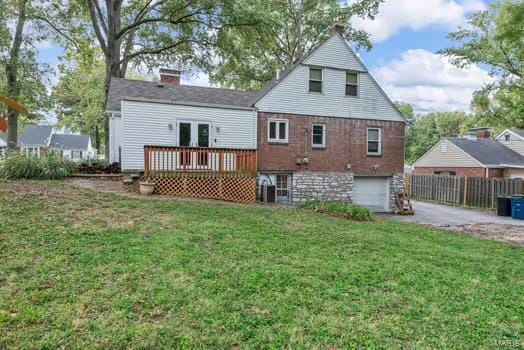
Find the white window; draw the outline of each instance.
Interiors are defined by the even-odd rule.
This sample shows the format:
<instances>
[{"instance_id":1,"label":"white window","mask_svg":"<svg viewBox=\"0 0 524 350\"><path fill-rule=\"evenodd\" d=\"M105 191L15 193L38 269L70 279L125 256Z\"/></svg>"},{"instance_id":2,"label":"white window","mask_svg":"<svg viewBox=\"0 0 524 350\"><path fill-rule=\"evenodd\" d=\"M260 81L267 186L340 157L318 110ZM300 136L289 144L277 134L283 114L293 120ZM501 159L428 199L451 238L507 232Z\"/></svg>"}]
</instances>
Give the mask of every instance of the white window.
<instances>
[{"instance_id":1,"label":"white window","mask_svg":"<svg viewBox=\"0 0 524 350\"><path fill-rule=\"evenodd\" d=\"M280 175L280 174L276 176L276 193L277 201L280 202L287 202L289 199L289 176L287 175Z\"/></svg>"},{"instance_id":2,"label":"white window","mask_svg":"<svg viewBox=\"0 0 524 350\"><path fill-rule=\"evenodd\" d=\"M509 141L507 142L511 141L511 137L509 133L508 133L504 135L505 141Z\"/></svg>"},{"instance_id":3,"label":"white window","mask_svg":"<svg viewBox=\"0 0 524 350\"><path fill-rule=\"evenodd\" d=\"M273 142L288 143L288 120L282 119L268 119L268 141Z\"/></svg>"},{"instance_id":4,"label":"white window","mask_svg":"<svg viewBox=\"0 0 524 350\"><path fill-rule=\"evenodd\" d=\"M322 69L318 68L310 68L309 73L309 92L320 93L322 93L322 86L323 74Z\"/></svg>"},{"instance_id":5,"label":"white window","mask_svg":"<svg viewBox=\"0 0 524 350\"><path fill-rule=\"evenodd\" d=\"M367 131L367 153L370 155L381 155L381 129L379 128L368 128Z\"/></svg>"},{"instance_id":6,"label":"white window","mask_svg":"<svg viewBox=\"0 0 524 350\"><path fill-rule=\"evenodd\" d=\"M326 145L326 125L320 124L313 124L312 129L312 146L315 147L325 147Z\"/></svg>"},{"instance_id":7,"label":"white window","mask_svg":"<svg viewBox=\"0 0 524 350\"><path fill-rule=\"evenodd\" d=\"M346 73L346 87L345 92L346 96L358 96L358 74L356 73L348 73L350 72Z\"/></svg>"}]
</instances>

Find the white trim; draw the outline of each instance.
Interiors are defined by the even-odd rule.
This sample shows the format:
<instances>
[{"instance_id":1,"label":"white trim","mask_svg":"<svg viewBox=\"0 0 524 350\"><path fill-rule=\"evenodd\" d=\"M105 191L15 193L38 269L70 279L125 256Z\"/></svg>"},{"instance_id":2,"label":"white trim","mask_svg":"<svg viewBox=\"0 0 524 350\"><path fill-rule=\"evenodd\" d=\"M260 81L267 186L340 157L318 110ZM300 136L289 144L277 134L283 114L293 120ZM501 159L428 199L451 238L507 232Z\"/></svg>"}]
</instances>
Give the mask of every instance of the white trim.
<instances>
[{"instance_id":1,"label":"white trim","mask_svg":"<svg viewBox=\"0 0 524 350\"><path fill-rule=\"evenodd\" d=\"M495 140L500 141L502 141L498 139L507 132L515 136L520 140L524 140L524 137L521 136L517 134L511 130L509 129L505 129L505 130L500 133L500 134L495 137ZM507 142L509 141L502 140L503 141Z\"/></svg>"},{"instance_id":2,"label":"white trim","mask_svg":"<svg viewBox=\"0 0 524 350\"><path fill-rule=\"evenodd\" d=\"M373 155L378 156L382 155L382 128L376 127L368 127L367 130L366 141L367 139L366 146L366 151L367 155ZM373 142L378 142L378 151L376 152L370 152L369 149L369 141L370 143L369 136L369 131L372 130L377 130L378 132L378 140L370 140Z\"/></svg>"},{"instance_id":3,"label":"white trim","mask_svg":"<svg viewBox=\"0 0 524 350\"><path fill-rule=\"evenodd\" d=\"M287 119L269 118L267 121L267 141L270 143L288 143L289 135L289 120ZM280 139L279 136L280 123L285 123L286 127L285 130L285 139ZM270 138L270 123L275 121L276 125L275 134L276 138L273 138L275 139Z\"/></svg>"},{"instance_id":4,"label":"white trim","mask_svg":"<svg viewBox=\"0 0 524 350\"><path fill-rule=\"evenodd\" d=\"M327 132L326 131L327 127L326 124L320 123L314 123L312 124L311 133L311 144L313 148L326 148L326 136ZM315 144L314 141L314 127L317 126L321 126L322 128L322 144Z\"/></svg>"}]
</instances>

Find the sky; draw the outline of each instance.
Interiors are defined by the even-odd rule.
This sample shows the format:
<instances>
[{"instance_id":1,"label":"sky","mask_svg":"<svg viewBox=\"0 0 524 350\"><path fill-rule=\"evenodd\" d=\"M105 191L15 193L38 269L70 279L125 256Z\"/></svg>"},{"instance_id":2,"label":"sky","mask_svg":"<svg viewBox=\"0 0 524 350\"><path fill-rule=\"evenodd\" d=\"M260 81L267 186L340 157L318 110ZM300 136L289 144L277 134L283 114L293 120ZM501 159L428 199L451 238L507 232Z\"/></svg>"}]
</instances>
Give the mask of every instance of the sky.
<instances>
[{"instance_id":1,"label":"sky","mask_svg":"<svg viewBox=\"0 0 524 350\"><path fill-rule=\"evenodd\" d=\"M447 58L438 54L439 50L454 45L447 37L448 33L466 24L467 17L477 11L486 9L491 0L386 0L380 7L378 16L373 20L354 19L352 25L359 29L363 29L370 33L373 47L369 52L362 50L358 53L374 77L392 100L410 103L418 113L426 113L438 111L469 111L472 93L483 85L493 80L488 71L477 65L471 65L463 70L452 65ZM44 42L40 48L40 59L56 67L62 50L52 43ZM209 79L204 73L183 76L182 84L209 86ZM339 0L339 4L350 3L356 0ZM51 84L55 84L58 77L51 77ZM54 117L50 115L49 120L53 121Z\"/></svg>"}]
</instances>

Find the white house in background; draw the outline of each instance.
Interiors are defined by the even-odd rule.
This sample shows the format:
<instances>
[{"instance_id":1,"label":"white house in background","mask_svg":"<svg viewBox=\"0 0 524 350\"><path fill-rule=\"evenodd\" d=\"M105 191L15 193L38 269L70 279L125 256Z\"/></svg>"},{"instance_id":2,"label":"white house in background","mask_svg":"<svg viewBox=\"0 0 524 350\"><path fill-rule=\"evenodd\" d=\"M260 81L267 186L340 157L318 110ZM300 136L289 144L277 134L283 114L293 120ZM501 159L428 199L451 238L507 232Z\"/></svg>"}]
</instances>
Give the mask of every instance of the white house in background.
<instances>
[{"instance_id":1,"label":"white house in background","mask_svg":"<svg viewBox=\"0 0 524 350\"><path fill-rule=\"evenodd\" d=\"M0 133L0 159L2 159L5 157L7 150L7 136L5 133L1 132Z\"/></svg>"},{"instance_id":2,"label":"white house in background","mask_svg":"<svg viewBox=\"0 0 524 350\"><path fill-rule=\"evenodd\" d=\"M524 156L524 130L520 129L507 129L494 138L503 144L507 147Z\"/></svg>"},{"instance_id":3,"label":"white house in background","mask_svg":"<svg viewBox=\"0 0 524 350\"><path fill-rule=\"evenodd\" d=\"M46 154L53 131L53 126L49 125L41 125L29 124L22 127L18 139L18 145L22 153L27 155L31 155L39 157Z\"/></svg>"},{"instance_id":4,"label":"white house in background","mask_svg":"<svg viewBox=\"0 0 524 350\"><path fill-rule=\"evenodd\" d=\"M87 161L96 159L96 153L92 146L90 136L86 135L64 134L53 134L49 144L49 150L54 153L60 155L60 157L76 161Z\"/></svg>"}]
</instances>

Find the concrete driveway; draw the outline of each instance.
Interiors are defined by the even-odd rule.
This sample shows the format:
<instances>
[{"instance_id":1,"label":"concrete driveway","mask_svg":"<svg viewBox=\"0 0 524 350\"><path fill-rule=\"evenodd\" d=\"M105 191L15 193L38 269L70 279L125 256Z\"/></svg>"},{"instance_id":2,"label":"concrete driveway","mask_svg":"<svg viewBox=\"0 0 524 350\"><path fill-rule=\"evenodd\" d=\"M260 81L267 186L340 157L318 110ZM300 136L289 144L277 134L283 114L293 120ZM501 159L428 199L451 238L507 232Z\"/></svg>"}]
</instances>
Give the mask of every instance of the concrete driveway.
<instances>
[{"instance_id":1,"label":"concrete driveway","mask_svg":"<svg viewBox=\"0 0 524 350\"><path fill-rule=\"evenodd\" d=\"M412 201L415 214L411 216L391 215L384 215L383 217L390 219L414 223L452 230L504 241L520 244L524 245L524 220L516 220L509 217L502 217L496 216L496 213L480 210L474 210L432 203L417 201Z\"/></svg>"}]
</instances>

